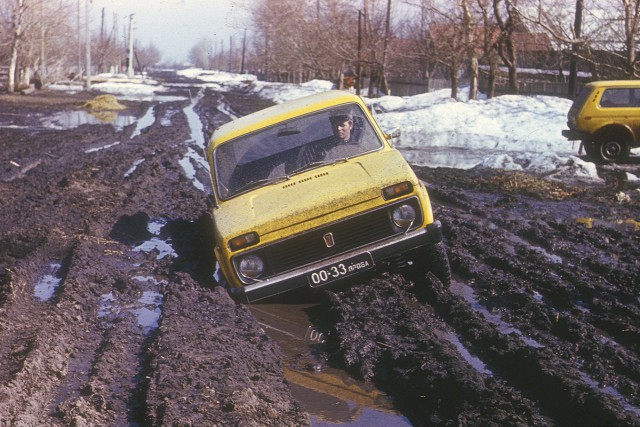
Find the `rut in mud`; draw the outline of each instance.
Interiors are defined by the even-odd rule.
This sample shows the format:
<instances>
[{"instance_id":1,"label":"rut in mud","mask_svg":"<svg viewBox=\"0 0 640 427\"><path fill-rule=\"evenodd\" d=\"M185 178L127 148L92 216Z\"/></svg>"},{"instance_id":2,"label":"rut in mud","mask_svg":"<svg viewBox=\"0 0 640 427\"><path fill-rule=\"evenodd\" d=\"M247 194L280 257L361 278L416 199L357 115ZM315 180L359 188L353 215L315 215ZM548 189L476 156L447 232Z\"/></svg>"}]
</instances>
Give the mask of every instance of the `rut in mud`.
<instances>
[{"instance_id":1,"label":"rut in mud","mask_svg":"<svg viewBox=\"0 0 640 427\"><path fill-rule=\"evenodd\" d=\"M195 86L174 89L184 101L126 103L131 115L154 118L146 127L89 124L65 130L41 126L42 119L60 111L77 109L89 95L67 95L45 92L34 97L3 96L0 106L0 220L0 425L305 425L311 422L285 377L285 369L307 369L288 365L277 342L265 332L246 306L235 304L215 282L211 229L205 201L208 181L200 155L202 139L221 123L267 105L249 93L204 91ZM371 382L393 398L396 407L416 425L565 425L640 425L640 305L639 192L631 188L619 194L599 184L563 185L516 173L415 168L428 185L437 216L443 223L455 282L445 290L436 278L384 273L343 290L321 293L309 313L314 324L329 334L321 350L329 364ZM202 135L193 136L192 112L196 111Z\"/></svg>"}]
</instances>

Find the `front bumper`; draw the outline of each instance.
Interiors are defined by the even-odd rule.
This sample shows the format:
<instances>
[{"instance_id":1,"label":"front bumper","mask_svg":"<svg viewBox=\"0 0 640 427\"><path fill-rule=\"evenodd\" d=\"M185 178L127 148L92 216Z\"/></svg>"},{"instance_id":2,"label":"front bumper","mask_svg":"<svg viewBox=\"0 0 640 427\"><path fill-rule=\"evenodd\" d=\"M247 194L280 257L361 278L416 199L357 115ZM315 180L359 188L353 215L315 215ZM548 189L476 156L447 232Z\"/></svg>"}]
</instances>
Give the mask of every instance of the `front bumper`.
<instances>
[{"instance_id":1,"label":"front bumper","mask_svg":"<svg viewBox=\"0 0 640 427\"><path fill-rule=\"evenodd\" d=\"M442 238L442 224L438 221L434 221L425 228L404 234L397 235L383 241L373 243L322 261L317 262L256 283L239 288L230 289L231 293L237 301L249 303L298 288L309 286L306 276L308 272L320 267L342 261L365 252L370 253L375 263L423 246L440 242Z\"/></svg>"}]
</instances>

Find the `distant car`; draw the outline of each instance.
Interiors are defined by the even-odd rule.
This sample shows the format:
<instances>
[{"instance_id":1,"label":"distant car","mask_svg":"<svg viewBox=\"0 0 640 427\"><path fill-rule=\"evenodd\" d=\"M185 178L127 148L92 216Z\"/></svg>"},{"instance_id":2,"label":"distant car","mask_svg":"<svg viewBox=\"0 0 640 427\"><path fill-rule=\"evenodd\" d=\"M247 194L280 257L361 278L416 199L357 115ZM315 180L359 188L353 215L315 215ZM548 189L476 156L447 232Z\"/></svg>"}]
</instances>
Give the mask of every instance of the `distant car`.
<instances>
[{"instance_id":1,"label":"distant car","mask_svg":"<svg viewBox=\"0 0 640 427\"><path fill-rule=\"evenodd\" d=\"M215 130L205 150L210 167L213 190L211 201L215 240L215 256L232 295L243 302L251 302L301 287L319 288L329 284L345 281L375 268L402 265L421 274L431 270L446 286L451 282L451 271L442 238L441 223L435 220L426 188L390 141L391 137L382 131L360 98L346 91L329 91L270 107L228 123Z\"/></svg>"},{"instance_id":2,"label":"distant car","mask_svg":"<svg viewBox=\"0 0 640 427\"><path fill-rule=\"evenodd\" d=\"M592 160L599 163L609 163L622 161L628 157L631 148L640 147L640 81L627 80L629 81L598 81L587 84L573 103L568 114L568 130L563 130L562 134L568 139L581 141L587 155Z\"/></svg>"}]
</instances>

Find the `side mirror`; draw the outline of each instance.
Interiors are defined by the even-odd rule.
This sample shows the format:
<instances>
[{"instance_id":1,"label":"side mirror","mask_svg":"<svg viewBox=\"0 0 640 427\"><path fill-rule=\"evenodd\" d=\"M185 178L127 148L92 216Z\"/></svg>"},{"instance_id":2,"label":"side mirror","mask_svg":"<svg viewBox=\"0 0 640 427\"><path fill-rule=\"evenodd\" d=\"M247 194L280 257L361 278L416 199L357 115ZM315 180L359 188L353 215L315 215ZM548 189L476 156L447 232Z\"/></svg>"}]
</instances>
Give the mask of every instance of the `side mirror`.
<instances>
[{"instance_id":1,"label":"side mirror","mask_svg":"<svg viewBox=\"0 0 640 427\"><path fill-rule=\"evenodd\" d=\"M389 132L385 133L385 136L387 140L398 138L401 136L401 130L398 128L394 128L396 129L393 129Z\"/></svg>"}]
</instances>

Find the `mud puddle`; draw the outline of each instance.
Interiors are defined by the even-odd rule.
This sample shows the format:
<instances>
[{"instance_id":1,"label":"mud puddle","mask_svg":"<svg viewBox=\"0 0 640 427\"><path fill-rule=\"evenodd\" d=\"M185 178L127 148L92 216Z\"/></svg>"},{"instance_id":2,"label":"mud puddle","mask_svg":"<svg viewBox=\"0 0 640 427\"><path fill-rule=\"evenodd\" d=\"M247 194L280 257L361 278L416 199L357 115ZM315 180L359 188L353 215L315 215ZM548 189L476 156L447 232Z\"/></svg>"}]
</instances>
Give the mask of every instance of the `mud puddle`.
<instances>
[{"instance_id":1,"label":"mud puddle","mask_svg":"<svg viewBox=\"0 0 640 427\"><path fill-rule=\"evenodd\" d=\"M137 121L136 116L126 112L91 112L84 110L73 110L71 111L61 111L56 113L51 116L43 118L41 121L42 126L60 130L73 129L86 124L94 125L101 124L111 124L118 132Z\"/></svg>"},{"instance_id":2,"label":"mud puddle","mask_svg":"<svg viewBox=\"0 0 640 427\"><path fill-rule=\"evenodd\" d=\"M342 370L333 367L328 364L326 332L314 325L310 319L309 312L317 309L319 304L311 303L300 304L272 303L248 305L250 310L269 337L275 341L282 350L285 375L291 386L292 394L310 416L311 424L315 426L358 426L362 425L411 426L410 421L396 410L390 397L378 389L371 383L355 379Z\"/></svg>"}]
</instances>

